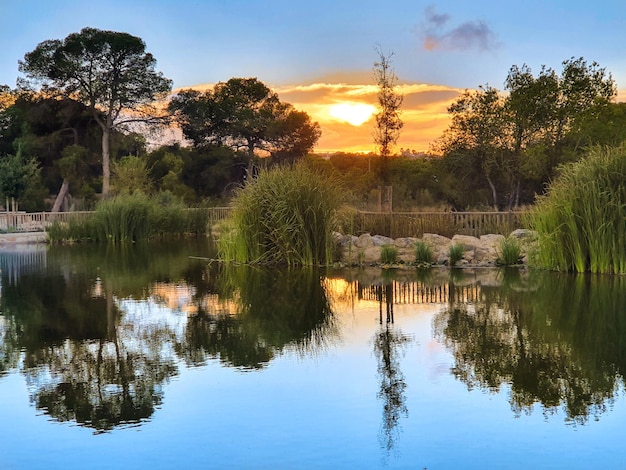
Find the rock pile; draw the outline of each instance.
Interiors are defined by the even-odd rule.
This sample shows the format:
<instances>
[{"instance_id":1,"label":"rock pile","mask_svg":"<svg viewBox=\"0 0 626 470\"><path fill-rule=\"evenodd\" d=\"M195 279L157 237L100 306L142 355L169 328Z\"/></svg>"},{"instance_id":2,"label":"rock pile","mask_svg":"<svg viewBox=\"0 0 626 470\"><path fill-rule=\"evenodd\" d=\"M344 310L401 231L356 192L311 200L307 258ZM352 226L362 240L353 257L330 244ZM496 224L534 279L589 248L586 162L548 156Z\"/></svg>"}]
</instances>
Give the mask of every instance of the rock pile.
<instances>
[{"instance_id":1,"label":"rock pile","mask_svg":"<svg viewBox=\"0 0 626 470\"><path fill-rule=\"evenodd\" d=\"M418 242L424 242L432 249L434 265L449 265L449 247L457 244L463 247L463 257L456 265L462 267L483 267L496 266L500 253L501 242L506 238L502 235L492 234L484 235L479 238L465 235L455 235L451 239L437 234L424 234L422 238L392 238L366 233L359 236L335 234L335 238L340 248L342 262L349 264L370 264L380 262L382 246L393 246L397 249L398 260L406 264L415 262L415 247ZM526 264L528 260L528 253L536 239L536 232L524 229L517 229L508 236L518 240L522 256L521 263Z\"/></svg>"}]
</instances>

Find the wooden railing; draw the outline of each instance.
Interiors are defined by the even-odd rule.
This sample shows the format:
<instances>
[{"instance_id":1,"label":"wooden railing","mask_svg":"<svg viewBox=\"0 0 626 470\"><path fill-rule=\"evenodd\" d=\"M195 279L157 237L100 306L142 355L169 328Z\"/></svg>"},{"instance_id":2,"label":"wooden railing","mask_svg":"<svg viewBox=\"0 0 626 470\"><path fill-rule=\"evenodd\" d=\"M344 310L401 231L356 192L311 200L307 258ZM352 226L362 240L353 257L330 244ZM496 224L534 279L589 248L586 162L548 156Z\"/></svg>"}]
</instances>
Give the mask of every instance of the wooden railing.
<instances>
[{"instance_id":1,"label":"wooden railing","mask_svg":"<svg viewBox=\"0 0 626 470\"><path fill-rule=\"evenodd\" d=\"M522 217L523 212L391 212L385 213L360 211L355 214L353 220L343 223L352 226L350 231L355 235L366 233L382 235L394 238L403 237L422 237L424 233L433 233L449 237L458 234L469 235L478 237L490 233L507 235L512 231L518 228L523 228Z\"/></svg>"},{"instance_id":2,"label":"wooden railing","mask_svg":"<svg viewBox=\"0 0 626 470\"><path fill-rule=\"evenodd\" d=\"M31 213L21 212L0 212L0 230L7 231L25 232L40 231L44 230L55 222L66 222L73 220L89 217L94 213L89 211L77 211L73 212L35 212Z\"/></svg>"},{"instance_id":3,"label":"wooden railing","mask_svg":"<svg viewBox=\"0 0 626 470\"><path fill-rule=\"evenodd\" d=\"M395 238L402 237L421 237L425 233L433 233L450 237L456 234L479 236L490 233L507 235L515 229L522 228L522 212L390 212L386 213L376 212L357 211L347 220L342 221L342 231L356 235L367 233L382 235ZM0 230L23 232L44 230L55 222L66 222L91 216L94 212L82 211L80 212L62 212L12 213L0 212ZM207 210L210 227L228 218L233 210L229 207L214 207L200 210Z\"/></svg>"}]
</instances>

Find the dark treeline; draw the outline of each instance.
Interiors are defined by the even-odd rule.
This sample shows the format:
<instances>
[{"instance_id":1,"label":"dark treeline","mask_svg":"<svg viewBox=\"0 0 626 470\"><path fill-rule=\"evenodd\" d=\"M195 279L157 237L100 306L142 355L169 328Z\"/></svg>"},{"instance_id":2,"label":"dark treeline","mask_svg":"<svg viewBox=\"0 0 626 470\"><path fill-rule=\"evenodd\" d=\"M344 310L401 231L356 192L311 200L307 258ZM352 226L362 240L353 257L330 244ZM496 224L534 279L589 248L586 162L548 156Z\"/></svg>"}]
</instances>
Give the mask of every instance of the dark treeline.
<instances>
[{"instance_id":1,"label":"dark treeline","mask_svg":"<svg viewBox=\"0 0 626 470\"><path fill-rule=\"evenodd\" d=\"M15 89L0 85L0 192L2 205L13 198L23 210L64 210L92 208L98 198L136 190L148 193L167 192L189 205L226 203L234 191L262 167L305 160L345 184L356 207L376 209L382 186L392 186L394 210L435 209L511 209L532 203L559 171L560 165L580 159L594 145L618 145L626 139L626 103L615 103L616 87L611 75L595 63L588 64L583 58L565 60L560 74L545 66L535 75L526 65L511 67L502 91L488 85L461 94L449 108L450 126L432 147L430 157L416 158L339 153L324 157L312 153L321 133L319 125L306 114L281 101L275 93L256 78L231 78L207 91L183 90L166 99L172 83L155 70L156 62L141 39L127 34L86 28L63 39L45 41L25 56L19 67L24 76ZM183 142L158 146L146 144L155 137L149 132L174 126L182 130ZM89 72L95 70L98 81L88 84Z\"/></svg>"}]
</instances>

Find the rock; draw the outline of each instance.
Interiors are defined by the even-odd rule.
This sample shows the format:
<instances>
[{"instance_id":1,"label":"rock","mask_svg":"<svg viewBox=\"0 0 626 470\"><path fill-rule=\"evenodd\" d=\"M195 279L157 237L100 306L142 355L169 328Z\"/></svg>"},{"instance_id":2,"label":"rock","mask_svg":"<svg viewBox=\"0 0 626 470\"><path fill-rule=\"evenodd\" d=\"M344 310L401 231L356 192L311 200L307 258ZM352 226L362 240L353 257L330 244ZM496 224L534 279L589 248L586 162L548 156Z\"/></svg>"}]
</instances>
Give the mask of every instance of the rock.
<instances>
[{"instance_id":1,"label":"rock","mask_svg":"<svg viewBox=\"0 0 626 470\"><path fill-rule=\"evenodd\" d=\"M379 235L376 235L371 237L374 246L380 247L381 246L390 245L394 245L394 239L387 237Z\"/></svg>"},{"instance_id":2,"label":"rock","mask_svg":"<svg viewBox=\"0 0 626 470\"><path fill-rule=\"evenodd\" d=\"M399 238L394 241L394 245L398 248L413 248L419 239L411 237L407 237L403 238Z\"/></svg>"},{"instance_id":3,"label":"rock","mask_svg":"<svg viewBox=\"0 0 626 470\"><path fill-rule=\"evenodd\" d=\"M473 250L476 246L480 245L480 240L476 237L465 235L453 235L451 242L454 244L459 244L463 246L464 250Z\"/></svg>"},{"instance_id":4,"label":"rock","mask_svg":"<svg viewBox=\"0 0 626 470\"><path fill-rule=\"evenodd\" d=\"M523 239L528 240L534 240L537 238L538 234L537 232L532 230L526 229L516 229L508 236L515 238L519 240Z\"/></svg>"},{"instance_id":5,"label":"rock","mask_svg":"<svg viewBox=\"0 0 626 470\"><path fill-rule=\"evenodd\" d=\"M365 233L365 234L360 235L355 243L355 245L359 248L365 248L374 246L374 241L373 243L372 237L369 233Z\"/></svg>"}]
</instances>

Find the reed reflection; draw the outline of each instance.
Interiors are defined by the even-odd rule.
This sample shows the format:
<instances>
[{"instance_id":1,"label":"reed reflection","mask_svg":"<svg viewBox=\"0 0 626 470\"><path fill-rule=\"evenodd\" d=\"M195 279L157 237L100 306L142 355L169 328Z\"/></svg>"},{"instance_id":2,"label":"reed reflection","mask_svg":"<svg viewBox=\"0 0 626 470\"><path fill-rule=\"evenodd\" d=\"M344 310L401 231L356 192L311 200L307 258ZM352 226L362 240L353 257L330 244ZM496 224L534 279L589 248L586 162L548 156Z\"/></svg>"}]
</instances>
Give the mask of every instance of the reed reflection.
<instances>
[{"instance_id":1,"label":"reed reflection","mask_svg":"<svg viewBox=\"0 0 626 470\"><path fill-rule=\"evenodd\" d=\"M247 369L260 369L286 348L302 353L314 353L317 349L325 347L337 337L337 328L330 304L322 273L312 269L271 269L246 266L225 266L219 273L218 297L211 302L204 302L197 305L197 313L191 316L187 323L182 341L176 344L176 352L190 365L203 365L208 358L217 358L227 365Z\"/></svg>"}]
</instances>

